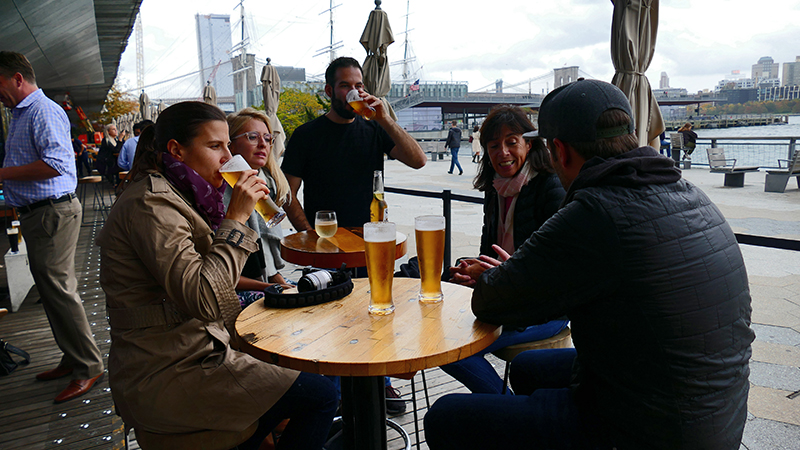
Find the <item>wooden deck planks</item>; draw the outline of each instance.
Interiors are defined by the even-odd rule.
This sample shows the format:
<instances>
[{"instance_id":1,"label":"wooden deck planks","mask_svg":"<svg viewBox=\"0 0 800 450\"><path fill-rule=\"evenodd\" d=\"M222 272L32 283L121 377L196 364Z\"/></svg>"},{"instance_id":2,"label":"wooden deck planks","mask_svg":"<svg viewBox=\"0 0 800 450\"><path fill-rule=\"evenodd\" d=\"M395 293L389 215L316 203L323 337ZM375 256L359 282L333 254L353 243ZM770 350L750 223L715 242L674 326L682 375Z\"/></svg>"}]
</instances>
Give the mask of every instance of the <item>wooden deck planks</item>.
<instances>
[{"instance_id":1,"label":"wooden deck planks","mask_svg":"<svg viewBox=\"0 0 800 450\"><path fill-rule=\"evenodd\" d=\"M106 377L87 394L77 399L58 405L53 403L54 397L69 384L69 378L43 382L35 380L35 375L58 365L62 354L54 341L43 307L37 302L39 295L34 286L17 313L9 314L0 321L0 337L29 353L32 360L28 366L21 366L9 376L0 377L0 448L5 450L26 449L105 449L125 449L124 432L121 419L115 415ZM111 342L105 317L105 299L99 284L99 249L94 246L94 239L100 227L95 223L81 228L76 254L76 271L79 293L84 301L84 307L98 346L105 359ZM99 211L93 211L91 205L84 210L88 220L99 216ZM0 279L5 280L5 271L3 267ZM4 254L8 244L0 249Z\"/></svg>"},{"instance_id":2,"label":"wooden deck planks","mask_svg":"<svg viewBox=\"0 0 800 450\"><path fill-rule=\"evenodd\" d=\"M0 320L0 337L30 353L33 362L27 366L22 366L9 376L0 377L0 449L7 450L25 449L106 450L126 449L123 422L114 412L108 381L106 376L85 396L59 405L53 404L53 399L68 383L68 378L46 382L35 381L35 375L58 365L61 354L53 339L42 305L38 303L38 291L33 288L17 313L11 313ZM92 329L101 352L107 361L110 339L105 314L105 296L99 285L99 248L94 245L96 235L102 226L101 221L82 226L76 253L76 272L78 287ZM450 393L467 393L467 389L437 368L425 370L431 403L443 395ZM391 418L407 431L416 445L411 399L411 384L409 380L391 379L407 401L407 412ZM426 408L421 377L418 373L415 377L421 448L426 449L423 420ZM396 433L389 431L389 449L403 449L402 441ZM88 208L84 205L85 220L100 219L100 211L93 211L90 203ZM135 432L131 432L130 450L139 449L135 441ZM5 280L5 269L0 267L0 286ZM8 247L0 243L0 252L5 252Z\"/></svg>"}]
</instances>

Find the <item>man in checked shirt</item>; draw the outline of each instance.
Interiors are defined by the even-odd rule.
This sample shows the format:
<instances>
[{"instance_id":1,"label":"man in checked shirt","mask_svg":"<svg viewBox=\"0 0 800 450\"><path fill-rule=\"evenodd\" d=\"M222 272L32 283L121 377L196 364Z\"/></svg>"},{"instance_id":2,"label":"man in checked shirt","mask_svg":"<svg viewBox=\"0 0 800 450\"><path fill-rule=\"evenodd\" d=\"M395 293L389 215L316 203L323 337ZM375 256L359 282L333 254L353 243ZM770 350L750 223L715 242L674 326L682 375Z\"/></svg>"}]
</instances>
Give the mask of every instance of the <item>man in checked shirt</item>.
<instances>
[{"instance_id":1,"label":"man in checked shirt","mask_svg":"<svg viewBox=\"0 0 800 450\"><path fill-rule=\"evenodd\" d=\"M0 174L8 203L15 207L20 217L21 229L27 245L31 272L36 284L56 342L63 354L58 367L36 375L37 380L47 381L71 375L71 383L54 399L57 404L87 393L103 373L103 361L91 331L77 288L74 259L82 216L82 208L74 193L77 183L75 159L70 139L70 124L65 112L38 88L32 66L25 56L14 52L0 51L0 100L4 106L11 109L13 116L6 145L6 154Z\"/></svg>"}]
</instances>

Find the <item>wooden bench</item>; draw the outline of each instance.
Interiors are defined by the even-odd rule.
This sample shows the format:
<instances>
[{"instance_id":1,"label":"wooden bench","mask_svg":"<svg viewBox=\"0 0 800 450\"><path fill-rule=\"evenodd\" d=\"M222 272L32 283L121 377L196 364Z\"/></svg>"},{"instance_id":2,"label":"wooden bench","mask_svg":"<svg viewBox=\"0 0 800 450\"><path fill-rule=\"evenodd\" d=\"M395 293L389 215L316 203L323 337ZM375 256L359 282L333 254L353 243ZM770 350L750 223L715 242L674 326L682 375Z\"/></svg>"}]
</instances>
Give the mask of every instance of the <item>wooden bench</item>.
<instances>
[{"instance_id":1,"label":"wooden bench","mask_svg":"<svg viewBox=\"0 0 800 450\"><path fill-rule=\"evenodd\" d=\"M713 173L722 173L725 175L724 182L724 186L731 187L744 187L744 175L748 172L758 172L759 166L736 166L736 159L732 159L726 158L722 147L709 147L707 151L710 170Z\"/></svg>"},{"instance_id":2,"label":"wooden bench","mask_svg":"<svg viewBox=\"0 0 800 450\"><path fill-rule=\"evenodd\" d=\"M788 183L789 178L794 176L796 179L800 189L800 151L795 150L792 159L778 159L778 163L779 169L771 170L767 170L765 185L765 192L777 192L781 193L785 192L786 187ZM787 167L782 167L781 163L782 161L787 163Z\"/></svg>"}]
</instances>

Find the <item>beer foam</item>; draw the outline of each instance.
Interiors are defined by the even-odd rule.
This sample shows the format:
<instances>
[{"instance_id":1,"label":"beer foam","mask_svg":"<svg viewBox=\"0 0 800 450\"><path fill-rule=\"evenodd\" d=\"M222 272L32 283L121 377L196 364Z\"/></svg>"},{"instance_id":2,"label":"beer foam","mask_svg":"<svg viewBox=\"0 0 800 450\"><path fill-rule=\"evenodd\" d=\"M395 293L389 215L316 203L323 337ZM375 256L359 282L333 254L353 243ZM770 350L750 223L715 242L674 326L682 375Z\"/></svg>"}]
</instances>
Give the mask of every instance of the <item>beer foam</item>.
<instances>
[{"instance_id":1,"label":"beer foam","mask_svg":"<svg viewBox=\"0 0 800 450\"><path fill-rule=\"evenodd\" d=\"M229 160L224 163L220 169L220 173L227 172L241 172L247 170L251 170L251 167L240 154L235 155Z\"/></svg>"},{"instance_id":2,"label":"beer foam","mask_svg":"<svg viewBox=\"0 0 800 450\"><path fill-rule=\"evenodd\" d=\"M430 216L419 216L415 218L415 230L424 231L436 231L445 229L445 220L444 216L428 215Z\"/></svg>"},{"instance_id":3,"label":"beer foam","mask_svg":"<svg viewBox=\"0 0 800 450\"><path fill-rule=\"evenodd\" d=\"M364 231L363 236L365 242L383 242L396 241L396 227L395 223L389 222L370 222L364 224L363 231Z\"/></svg>"}]
</instances>

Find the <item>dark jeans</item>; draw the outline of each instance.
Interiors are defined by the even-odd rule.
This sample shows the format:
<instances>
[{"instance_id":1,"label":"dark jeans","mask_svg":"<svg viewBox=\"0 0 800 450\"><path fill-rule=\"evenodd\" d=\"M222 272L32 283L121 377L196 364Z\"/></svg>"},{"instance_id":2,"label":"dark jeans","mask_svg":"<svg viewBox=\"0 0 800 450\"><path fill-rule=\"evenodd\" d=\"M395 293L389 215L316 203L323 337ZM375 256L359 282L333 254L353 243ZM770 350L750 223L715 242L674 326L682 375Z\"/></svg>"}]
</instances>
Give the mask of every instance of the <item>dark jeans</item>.
<instances>
[{"instance_id":1,"label":"dark jeans","mask_svg":"<svg viewBox=\"0 0 800 450\"><path fill-rule=\"evenodd\" d=\"M278 442L278 449L310 449L319 450L323 446L331 426L334 415L338 406L338 401L335 387L331 381L321 375L311 374L301 372L294 383L275 405L271 408L260 418L257 430L252 437L238 447L241 450L257 450L268 434L284 419L290 419Z\"/></svg>"},{"instance_id":2,"label":"dark jeans","mask_svg":"<svg viewBox=\"0 0 800 450\"><path fill-rule=\"evenodd\" d=\"M568 388L575 355L575 349L553 349L549 350L535 350L522 353L512 362L511 373L512 386L518 395L472 394L453 394L442 397L431 407L424 420L427 443L431 449L485 449L489 448L564 449L608 449L612 447L608 442L604 431L597 418L580 413L574 401L572 390Z\"/></svg>"},{"instance_id":3,"label":"dark jeans","mask_svg":"<svg viewBox=\"0 0 800 450\"><path fill-rule=\"evenodd\" d=\"M490 362L485 359L485 355L505 347L521 343L537 341L551 337L562 331L567 326L568 320L559 319L548 322L544 324L531 326L519 331L512 329L504 330L498 339L488 347L472 356L454 363L441 366L442 370L466 386L472 393L497 394L502 394L503 382Z\"/></svg>"},{"instance_id":4,"label":"dark jeans","mask_svg":"<svg viewBox=\"0 0 800 450\"><path fill-rule=\"evenodd\" d=\"M454 165L457 166L460 172L464 172L458 160L458 153L460 148L452 148L450 149L451 153L451 164L450 168L449 173L453 173Z\"/></svg>"}]
</instances>

